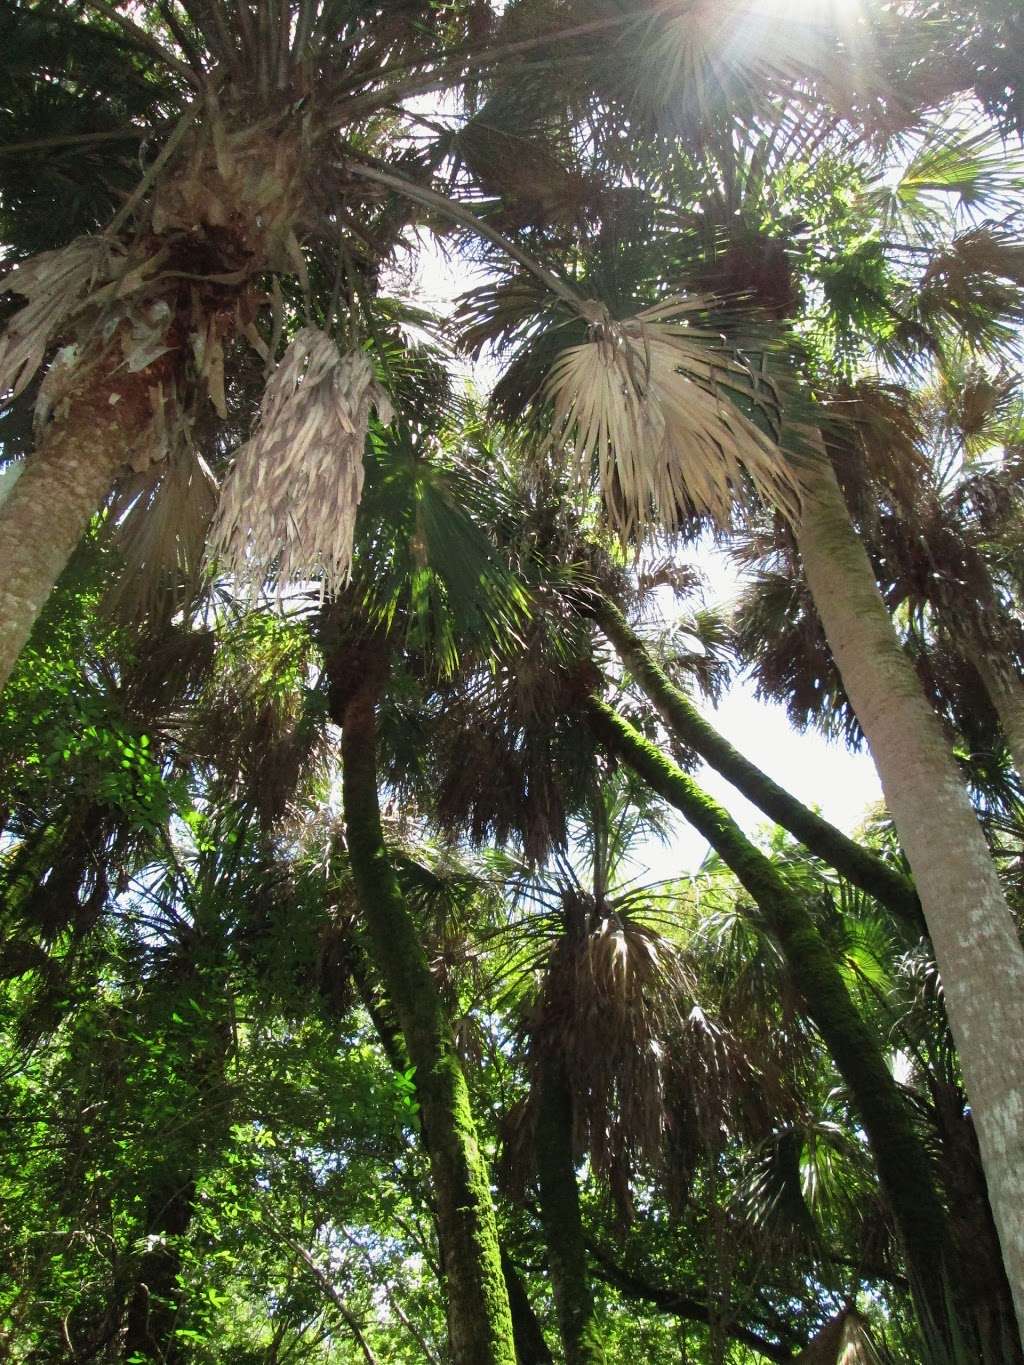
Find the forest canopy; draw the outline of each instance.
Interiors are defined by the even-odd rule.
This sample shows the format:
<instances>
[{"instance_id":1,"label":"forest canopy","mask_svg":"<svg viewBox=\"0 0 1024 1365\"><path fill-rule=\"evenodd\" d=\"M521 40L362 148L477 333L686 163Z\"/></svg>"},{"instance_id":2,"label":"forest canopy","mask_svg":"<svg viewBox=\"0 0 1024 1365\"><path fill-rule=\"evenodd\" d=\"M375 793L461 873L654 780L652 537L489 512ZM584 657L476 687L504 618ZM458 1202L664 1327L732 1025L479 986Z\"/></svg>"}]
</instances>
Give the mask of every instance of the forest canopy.
<instances>
[{"instance_id":1,"label":"forest canopy","mask_svg":"<svg viewBox=\"0 0 1024 1365\"><path fill-rule=\"evenodd\" d=\"M0 1361L188 1365L610 1365L635 1359L715 1365L1024 1365L1024 386L1024 18L1005 0L0 0ZM722 734L715 711L732 688L875 763L884 798L852 834L825 818L828 771L810 805L744 755ZM708 793L710 779L757 809L756 830ZM696 868L679 851L683 826L708 849ZM736 587L719 601L706 576L712 559Z\"/></svg>"}]
</instances>

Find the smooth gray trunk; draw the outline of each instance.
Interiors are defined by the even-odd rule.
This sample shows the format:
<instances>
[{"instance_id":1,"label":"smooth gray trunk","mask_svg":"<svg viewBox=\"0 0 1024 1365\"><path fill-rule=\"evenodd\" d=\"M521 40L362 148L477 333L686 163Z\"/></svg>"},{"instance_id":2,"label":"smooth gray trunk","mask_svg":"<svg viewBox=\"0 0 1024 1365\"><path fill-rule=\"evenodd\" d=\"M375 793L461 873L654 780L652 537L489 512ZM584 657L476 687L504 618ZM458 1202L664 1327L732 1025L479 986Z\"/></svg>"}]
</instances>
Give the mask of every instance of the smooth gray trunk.
<instances>
[{"instance_id":1,"label":"smooth gray trunk","mask_svg":"<svg viewBox=\"0 0 1024 1365\"><path fill-rule=\"evenodd\" d=\"M1019 1323L1024 1325L1024 953L984 837L937 719L922 692L911 661L901 647L830 464L822 459L804 465L805 506L797 535L807 580L848 695L870 745L888 806L911 866L943 981L948 1018L958 1048L981 1151L989 1193Z\"/></svg>"}]
</instances>

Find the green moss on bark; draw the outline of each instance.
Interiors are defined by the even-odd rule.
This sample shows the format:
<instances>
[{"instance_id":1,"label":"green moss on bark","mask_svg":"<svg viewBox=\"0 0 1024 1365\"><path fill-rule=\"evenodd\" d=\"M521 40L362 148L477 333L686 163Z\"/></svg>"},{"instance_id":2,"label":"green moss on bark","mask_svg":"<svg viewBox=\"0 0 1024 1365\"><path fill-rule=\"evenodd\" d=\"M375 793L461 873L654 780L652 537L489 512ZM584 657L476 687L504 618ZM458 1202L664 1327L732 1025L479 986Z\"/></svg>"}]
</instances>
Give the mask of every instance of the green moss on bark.
<instances>
[{"instance_id":1,"label":"green moss on bark","mask_svg":"<svg viewBox=\"0 0 1024 1365\"><path fill-rule=\"evenodd\" d=\"M549 1056L542 1063L539 1080L538 1110L534 1145L540 1200L540 1215L544 1230L560 1332L567 1365L603 1365L606 1360L590 1285L572 1144L573 1124L573 1101L560 1059Z\"/></svg>"},{"instance_id":2,"label":"green moss on bark","mask_svg":"<svg viewBox=\"0 0 1024 1365\"><path fill-rule=\"evenodd\" d=\"M621 613L611 603L603 602L595 609L596 620L640 688L644 691L675 738L692 749L762 811L852 883L877 899L918 936L926 929L916 891L908 879L797 800L741 754L709 724L692 703L671 681L653 658L643 641L631 630Z\"/></svg>"},{"instance_id":3,"label":"green moss on bark","mask_svg":"<svg viewBox=\"0 0 1024 1365\"><path fill-rule=\"evenodd\" d=\"M876 1036L861 1016L810 913L767 858L748 840L731 816L682 771L601 700L591 696L587 705L593 730L609 751L630 766L689 821L709 842L758 905L768 929L777 942L808 1015L818 1029L850 1091L873 1154L879 1179L901 1238L912 1284L922 1315L935 1325L946 1321L950 1266L946 1214L937 1194L928 1157L906 1103L886 1065Z\"/></svg>"},{"instance_id":4,"label":"green moss on bark","mask_svg":"<svg viewBox=\"0 0 1024 1365\"><path fill-rule=\"evenodd\" d=\"M456 1365L516 1365L513 1332L486 1163L477 1142L468 1089L447 1020L424 950L387 855L380 818L377 787L375 710L372 684L349 699L343 722L343 788L348 849L359 905L365 921L371 954L397 1012L412 1065L424 1139L429 1156L437 1211L437 1226L448 1295L449 1338Z\"/></svg>"}]
</instances>

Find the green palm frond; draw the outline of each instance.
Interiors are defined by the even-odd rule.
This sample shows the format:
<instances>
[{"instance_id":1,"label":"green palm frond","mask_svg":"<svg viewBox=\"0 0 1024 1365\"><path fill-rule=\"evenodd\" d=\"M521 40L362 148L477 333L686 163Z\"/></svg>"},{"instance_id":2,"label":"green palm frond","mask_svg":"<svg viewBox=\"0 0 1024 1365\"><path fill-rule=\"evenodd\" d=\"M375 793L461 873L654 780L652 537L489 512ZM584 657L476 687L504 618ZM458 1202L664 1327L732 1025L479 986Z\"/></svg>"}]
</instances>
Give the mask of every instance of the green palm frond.
<instances>
[{"instance_id":1,"label":"green palm frond","mask_svg":"<svg viewBox=\"0 0 1024 1365\"><path fill-rule=\"evenodd\" d=\"M978 131L925 137L892 186L865 189L864 201L888 227L898 226L912 238L916 234L928 239L948 222L952 211L970 216L993 214L1024 191L1024 156L1008 150L1003 141L986 128Z\"/></svg>"}]
</instances>

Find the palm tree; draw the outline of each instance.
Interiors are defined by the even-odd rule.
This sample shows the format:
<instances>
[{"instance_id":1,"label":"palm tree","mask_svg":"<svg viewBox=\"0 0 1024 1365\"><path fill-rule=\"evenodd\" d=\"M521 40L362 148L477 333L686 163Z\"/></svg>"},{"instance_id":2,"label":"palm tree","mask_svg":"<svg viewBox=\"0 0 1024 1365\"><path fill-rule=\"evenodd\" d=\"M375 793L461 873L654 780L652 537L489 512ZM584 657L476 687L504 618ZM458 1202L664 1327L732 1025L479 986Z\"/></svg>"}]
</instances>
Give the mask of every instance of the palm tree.
<instances>
[{"instance_id":1,"label":"palm tree","mask_svg":"<svg viewBox=\"0 0 1024 1365\"><path fill-rule=\"evenodd\" d=\"M591 725L610 752L628 764L663 797L677 807L710 842L754 900L780 946L808 1015L815 1023L853 1095L878 1167L879 1177L897 1223L923 1322L942 1338L946 1332L947 1295L952 1284L945 1216L929 1171L929 1165L903 1099L886 1066L874 1035L858 1012L807 909L768 859L750 843L727 813L698 788L693 781L595 695L586 706ZM908 1181L917 1185L911 1197Z\"/></svg>"},{"instance_id":2,"label":"palm tree","mask_svg":"<svg viewBox=\"0 0 1024 1365\"><path fill-rule=\"evenodd\" d=\"M904 844L941 969L950 980L946 998L964 1068L1018 1312L1024 1319L1024 1235L1014 1212L1020 1201L1024 1127L1016 1117L1024 1104L1024 1008L1024 954L983 835L938 722L921 691L911 660L903 653L866 552L855 531L812 413L794 413L787 439L796 449L801 507L792 521L806 579L849 698L870 746L890 808ZM919 348L922 332L937 346L953 327L975 335L984 328L984 299L1005 318L1019 310L1020 257L992 223L939 240L923 232L934 219L918 202L931 190L960 192L964 166L975 156L973 184L983 186L981 203L993 202L1016 183L1013 167L1003 176L992 152L978 159L976 143L954 144L941 173L929 180L930 148L906 172L897 201L915 220L912 247L927 252L920 291L904 283L900 303L885 295L891 282L883 268L874 281L882 317L897 322L895 351ZM620 492L601 476L612 512L628 532L637 522L632 511L634 453L622 454L629 443L626 400L610 388L602 395L599 418L580 408L585 451L596 444L604 461L609 443L626 470ZM720 519L727 496L709 498L707 481L717 462L690 464L678 487L646 487L642 505L657 503L663 524L674 525L695 508ZM719 181L740 192L749 183L760 197L772 149L752 140L718 149L751 175L721 172ZM773 146L789 147L790 125L780 122ZM737 481L718 464L718 473L731 490ZM523 391L519 376L503 396ZM615 499L625 495L626 519ZM864 200L873 213L879 200Z\"/></svg>"},{"instance_id":3,"label":"palm tree","mask_svg":"<svg viewBox=\"0 0 1024 1365\"><path fill-rule=\"evenodd\" d=\"M361 555L353 585L326 612L323 628L330 714L340 728L346 849L372 960L396 1012L412 1067L426 1150L429 1154L446 1286L452 1352L459 1361L514 1361L514 1335L485 1158L479 1149L468 1090L445 1005L431 972L420 932L395 873L384 838L379 805L378 716L402 659L429 676L451 670L464 649L485 648L522 615L526 599L467 510L479 503L491 508L494 500L472 468L458 459L457 434L430 434L403 426L397 436L375 443L369 487L360 518Z\"/></svg>"}]
</instances>

